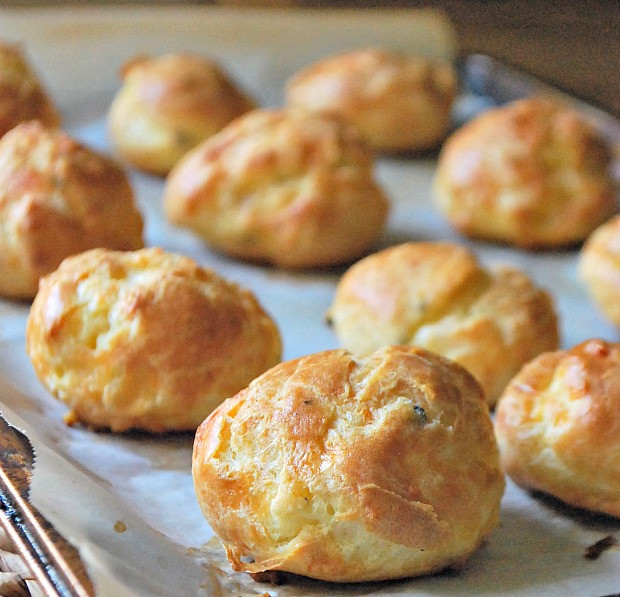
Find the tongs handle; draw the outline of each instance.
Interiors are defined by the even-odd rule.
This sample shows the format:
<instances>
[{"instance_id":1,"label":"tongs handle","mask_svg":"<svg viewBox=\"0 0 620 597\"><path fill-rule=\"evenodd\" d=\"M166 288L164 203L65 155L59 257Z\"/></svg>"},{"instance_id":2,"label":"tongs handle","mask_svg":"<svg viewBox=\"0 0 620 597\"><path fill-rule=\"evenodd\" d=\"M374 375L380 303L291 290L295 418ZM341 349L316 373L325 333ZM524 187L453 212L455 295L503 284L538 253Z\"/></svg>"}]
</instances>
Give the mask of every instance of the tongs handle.
<instances>
[{"instance_id":1,"label":"tongs handle","mask_svg":"<svg viewBox=\"0 0 620 597\"><path fill-rule=\"evenodd\" d=\"M77 550L56 531L48 520L19 493L0 466L0 522L13 542L46 595L53 597L95 597L94 588L81 561Z\"/></svg>"}]
</instances>

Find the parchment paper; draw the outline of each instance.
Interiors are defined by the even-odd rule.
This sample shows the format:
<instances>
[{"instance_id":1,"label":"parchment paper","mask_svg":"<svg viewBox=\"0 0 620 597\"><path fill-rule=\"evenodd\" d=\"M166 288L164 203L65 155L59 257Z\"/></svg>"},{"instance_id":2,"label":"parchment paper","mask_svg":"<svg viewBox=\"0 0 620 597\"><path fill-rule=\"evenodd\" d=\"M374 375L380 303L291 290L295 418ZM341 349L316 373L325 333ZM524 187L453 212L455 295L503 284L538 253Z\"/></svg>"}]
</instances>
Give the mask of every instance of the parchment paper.
<instances>
[{"instance_id":1,"label":"parchment paper","mask_svg":"<svg viewBox=\"0 0 620 597\"><path fill-rule=\"evenodd\" d=\"M10 420L29 434L38 453L32 500L69 539L77 543L102 596L168 596L269 594L276 595L464 595L607 595L620 590L620 550L612 549L591 562L582 556L586 547L610 533L620 536L620 521L575 511L548 499L528 494L509 483L502 505L501 525L461 572L399 582L345 586L298 579L282 588L256 584L246 575L231 575L220 547L197 508L190 473L192 435L160 437L102 434L63 425L64 406L51 398L36 379L24 350L24 330L29 304L0 299L0 407ZM435 14L423 11L390 11L320 12L226 9L217 7L119 8L0 10L0 38L20 42L63 113L65 129L97 150L111 152L105 133L105 115L120 82L116 74L123 61L140 52L155 54L188 49L218 58L231 74L265 106L281 106L284 82L298 68L335 51L375 44L440 58L453 58L456 50L451 25ZM532 254L460 239L431 207L431 183L436 155L416 158L379 159L376 173L393 202L389 226L378 248L410 240L446 239L468 245L486 263L504 260L525 269L537 283L552 291L561 318L563 343L566 348L592 336L618 341L618 334L594 309L575 277L576 251ZM342 269L296 274L245 264L214 254L190 232L172 228L162 217L160 203L163 180L131 171L131 178L146 221L146 243L190 256L252 290L278 323L284 340L284 359L339 346L323 319ZM467 116L485 105L482 99L463 95L455 112Z\"/></svg>"}]
</instances>

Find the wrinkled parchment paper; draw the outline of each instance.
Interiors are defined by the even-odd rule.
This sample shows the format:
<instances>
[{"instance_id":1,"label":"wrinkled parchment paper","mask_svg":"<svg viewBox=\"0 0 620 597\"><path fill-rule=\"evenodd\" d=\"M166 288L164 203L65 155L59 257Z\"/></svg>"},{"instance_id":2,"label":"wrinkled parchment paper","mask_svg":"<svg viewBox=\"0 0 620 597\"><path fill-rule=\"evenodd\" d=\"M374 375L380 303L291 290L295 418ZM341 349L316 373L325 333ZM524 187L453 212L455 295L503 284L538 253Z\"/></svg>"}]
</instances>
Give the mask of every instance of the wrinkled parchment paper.
<instances>
[{"instance_id":1,"label":"wrinkled parchment paper","mask_svg":"<svg viewBox=\"0 0 620 597\"><path fill-rule=\"evenodd\" d=\"M102 597L139 596L248 595L268 592L272 595L581 595L602 596L620 591L620 551L615 547L594 560L584 559L585 548L610 533L620 537L620 521L568 509L551 500L529 494L508 483L499 527L461 571L406 581L345 586L300 579L279 588L257 584L244 574L232 574L221 549L200 513L195 500L190 473L192 435L159 437L100 434L62 424L65 407L52 399L37 381L24 350L24 330L29 304L0 299L0 407L8 418L29 433L38 454L32 501L78 546ZM124 61L135 54L190 50L217 57L234 78L265 106L282 105L284 81L298 68L336 51L376 44L438 58L453 58L456 50L451 25L438 15L427 11L391 11L321 12L227 9L206 6L156 8L90 8L19 10L0 9L0 39L19 42L62 111L65 129L97 150L111 152L105 132L105 115L120 82L116 74ZM523 268L541 285L553 291L561 318L563 343L566 348L594 335L618 341L618 334L595 311L575 277L576 252L528 253L468 242L458 237L433 209L430 201L435 157L380 159L376 174L393 201L390 223L380 246L413 240L449 239L469 245L485 263L505 261ZM284 338L284 359L339 346L323 318L342 270L293 274L237 262L213 253L190 232L174 229L163 219L160 208L163 180L131 171L132 181L146 221L146 243L188 255L252 290L278 323ZM456 109L465 115L481 106L479 99L463 96Z\"/></svg>"}]
</instances>

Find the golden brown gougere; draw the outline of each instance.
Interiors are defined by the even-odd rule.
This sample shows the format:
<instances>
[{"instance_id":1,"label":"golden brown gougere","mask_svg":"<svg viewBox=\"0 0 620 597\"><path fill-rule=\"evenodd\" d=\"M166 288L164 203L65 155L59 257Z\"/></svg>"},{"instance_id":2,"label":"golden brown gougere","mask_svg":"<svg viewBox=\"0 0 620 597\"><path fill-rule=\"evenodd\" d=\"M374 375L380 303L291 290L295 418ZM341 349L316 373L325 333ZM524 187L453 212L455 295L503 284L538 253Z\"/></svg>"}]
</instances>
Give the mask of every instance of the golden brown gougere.
<instances>
[{"instance_id":1,"label":"golden brown gougere","mask_svg":"<svg viewBox=\"0 0 620 597\"><path fill-rule=\"evenodd\" d=\"M506 389L498 403L495 422L495 430L500 450L503 469L518 484L526 488L542 491L574 506L620 517L620 344L593 338L572 348L541 355L525 366Z\"/></svg>"},{"instance_id":2,"label":"golden brown gougere","mask_svg":"<svg viewBox=\"0 0 620 597\"><path fill-rule=\"evenodd\" d=\"M620 327L620 216L614 216L595 230L584 245L580 253L578 271L580 277L595 304L612 323Z\"/></svg>"},{"instance_id":3,"label":"golden brown gougere","mask_svg":"<svg viewBox=\"0 0 620 597\"><path fill-rule=\"evenodd\" d=\"M615 188L611 171L611 152L603 138L583 116L573 109L555 101L543 98L529 98L487 111L455 132L444 144L439 158L435 181L435 205L456 229L468 236L530 249L541 249L571 245L583 241L593 229L617 211Z\"/></svg>"},{"instance_id":4,"label":"golden brown gougere","mask_svg":"<svg viewBox=\"0 0 620 597\"><path fill-rule=\"evenodd\" d=\"M193 476L198 500L205 517L222 542L234 569L252 572L287 571L329 581L354 582L414 576L461 564L496 526L504 484L487 405L477 382L464 368L445 358L416 347L390 346L365 357L356 357L344 350L324 351L285 362L269 370L232 398L222 403L198 429L194 445Z\"/></svg>"},{"instance_id":5,"label":"golden brown gougere","mask_svg":"<svg viewBox=\"0 0 620 597\"><path fill-rule=\"evenodd\" d=\"M521 271L512 267L497 265L485 268L471 251L455 244L427 242L398 245L369 256L353 265L339 281L328 318L344 347L359 354L367 354L382 346L393 344L407 344L421 346L455 360L470 371L483 387L488 404L492 407L505 386L525 363L542 352L558 348L559 337L557 317L551 295L538 287Z\"/></svg>"},{"instance_id":6,"label":"golden brown gougere","mask_svg":"<svg viewBox=\"0 0 620 597\"><path fill-rule=\"evenodd\" d=\"M137 56L124 65L121 72L123 83L111 105L108 120L108 130L116 151L123 159L136 168L159 175L166 175L184 154L201 142L215 134L236 117L255 108L254 100L241 90L221 66L211 59L190 53L176 53L157 57Z\"/></svg>"},{"instance_id":7,"label":"golden brown gougere","mask_svg":"<svg viewBox=\"0 0 620 597\"><path fill-rule=\"evenodd\" d=\"M289 105L313 112L336 115L355 125L372 148L379 152L420 151L436 147L446 137L451 120L451 111L457 88L457 79L454 67L448 63L437 63L421 57L404 54L380 48L366 48L325 58L295 74L287 83L286 94Z\"/></svg>"},{"instance_id":8,"label":"golden brown gougere","mask_svg":"<svg viewBox=\"0 0 620 597\"><path fill-rule=\"evenodd\" d=\"M0 42L0 137L22 122L37 120L44 126L53 128L59 126L62 120L59 113L19 46Z\"/></svg>"},{"instance_id":9,"label":"golden brown gougere","mask_svg":"<svg viewBox=\"0 0 620 597\"><path fill-rule=\"evenodd\" d=\"M171 431L194 430L221 401L237 392L258 375L280 361L281 343L278 329L251 292L223 278L189 258L151 248L133 252L119 252L97 249L66 259L56 271L43 279L29 315L26 333L27 351L38 376L49 391L70 408L66 423L79 422L94 428L108 428L114 431L141 429L156 433Z\"/></svg>"},{"instance_id":10,"label":"golden brown gougere","mask_svg":"<svg viewBox=\"0 0 620 597\"><path fill-rule=\"evenodd\" d=\"M0 295L31 299L36 293L40 278L56 269L64 258L92 248L101 247L119 250L133 250L143 247L143 220L134 200L134 195L128 177L118 165L107 157L89 149L60 130L47 128L35 121L20 124L0 138Z\"/></svg>"},{"instance_id":11,"label":"golden brown gougere","mask_svg":"<svg viewBox=\"0 0 620 597\"><path fill-rule=\"evenodd\" d=\"M388 199L375 180L373 155L354 127L334 118L288 109L254 111L238 119L184 157L168 176L164 193L164 208L169 221L193 230L217 250L242 259L267 263L286 268L306 268L333 265L350 261L363 255L382 234L388 210Z\"/></svg>"}]
</instances>

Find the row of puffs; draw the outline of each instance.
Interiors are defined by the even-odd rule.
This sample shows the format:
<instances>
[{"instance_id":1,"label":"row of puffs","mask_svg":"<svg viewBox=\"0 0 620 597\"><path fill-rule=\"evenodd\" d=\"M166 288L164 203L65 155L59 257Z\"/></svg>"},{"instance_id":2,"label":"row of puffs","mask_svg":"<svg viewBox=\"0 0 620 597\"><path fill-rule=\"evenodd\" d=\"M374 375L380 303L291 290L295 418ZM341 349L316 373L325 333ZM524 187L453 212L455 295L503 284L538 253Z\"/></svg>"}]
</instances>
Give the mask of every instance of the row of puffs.
<instances>
[{"instance_id":1,"label":"row of puffs","mask_svg":"<svg viewBox=\"0 0 620 597\"><path fill-rule=\"evenodd\" d=\"M620 345L594 339L568 350L550 350L532 358L509 380L498 401L493 425L485 392L473 375L456 361L412 344L365 345L366 351L328 350L279 363L281 348L277 327L250 293L183 257L152 248L127 253L96 249L65 259L57 271L43 278L27 322L27 351L38 376L51 393L71 407L67 422L121 431L137 427L155 432L196 429L192 466L196 495L206 519L222 541L234 569L254 572L281 570L330 581L351 582L414 576L461 564L497 525L506 472L520 485L549 493L572 505L620 517L620 409ZM549 346L558 343L550 297L534 289L521 273L510 269L474 273L453 312L442 311L443 291L451 291L434 256L452 254L444 262L474 259L462 247L441 243L409 243L372 255L353 266L342 279L375 262L380 279L398 258L418 260L418 283L436 289L422 292L424 301L434 298L439 318L421 322L416 333L452 328L458 349L472 349L481 363L490 363L501 378L512 365L503 356L513 340L511 355L531 352L530 339L547 335ZM396 302L420 297L411 275ZM348 326L366 325L369 313L358 312ZM330 311L332 319L343 303L337 295ZM381 304L380 289L370 304ZM363 294L365 270L357 288ZM502 285L509 293L498 299ZM365 287L367 299L375 286ZM410 306L417 313L419 300Z\"/></svg>"},{"instance_id":2,"label":"row of puffs","mask_svg":"<svg viewBox=\"0 0 620 597\"><path fill-rule=\"evenodd\" d=\"M366 49L326 59L297 74L289 83L290 106L279 110L259 110L213 61L186 53L155 58L137 57L124 67L125 82L109 109L109 130L116 149L130 165L168 175L164 196L164 211L173 223L191 228L215 248L239 258L295 268L314 267L350 262L366 253L384 230L390 200L374 178L374 150L419 149L438 145L446 134L456 83L452 67L377 49ZM449 137L441 152L435 182L435 205L459 230L469 236L532 248L565 246L582 241L617 210L610 149L591 125L575 111L548 99L533 98L484 113ZM89 248L135 249L141 246L141 221L132 204L132 193L124 174L112 162L49 128L58 124L60 118L17 49L7 46L0 48L0 74L9 88L0 119L0 132L10 131L0 146L1 208L4 223L1 293L8 296L33 297L39 277L57 267L62 258ZM377 135L415 134L433 128L426 141L388 142ZM11 129L20 119L40 117L41 127L22 125ZM166 168L156 168L152 161L166 160Z\"/></svg>"},{"instance_id":3,"label":"row of puffs","mask_svg":"<svg viewBox=\"0 0 620 597\"><path fill-rule=\"evenodd\" d=\"M572 504L618 516L618 347L596 339L567 351L558 351L557 321L550 296L513 267L482 268L468 250L445 243L409 243L372 255L354 265L341 280L328 317L346 349L322 352L282 364L279 331L251 293L186 258L142 247L142 223L120 168L60 133L31 122L11 130L0 142L5 148L4 200L7 246L0 257L9 296L32 296L43 276L27 324L27 350L37 374L50 391L72 408L67 421L120 431L136 428L157 432L198 428L192 462L197 495L208 521L223 542L234 567L251 571L284 570L335 581L373 580L423 574L462 562L497 524L504 483L501 465L521 485L544 490ZM344 124L353 117L308 107L248 112L195 149L188 149L187 131L172 123L176 144L184 147L167 181L164 204L171 221L192 227L217 249L236 256L292 268L347 262L364 254L380 234L388 211L388 199L373 179L371 146L381 151L417 149L437 143L446 130L445 120L433 140L416 146L373 141L362 125ZM616 211L608 151L590 126L571 110L547 100L527 100L484 115L454 135L443 149L436 182L438 207L466 234L528 247L558 246L580 241ZM334 84L334 73L357 72L360 64L378 76L370 87L381 88L399 70L389 54L372 50L336 58L300 77L301 98L323 97L315 89L356 89L353 82ZM584 250L583 272L600 304L615 304L613 234L596 233ZM145 134L139 104L119 130ZM449 75L434 75L438 86L450 95ZM499 398L494 431L487 409ZM383 114L374 130L389 131ZM314 72L327 78L308 86ZM140 59L126 69L133 70L150 62ZM600 466L589 466L594 453Z\"/></svg>"}]
</instances>

